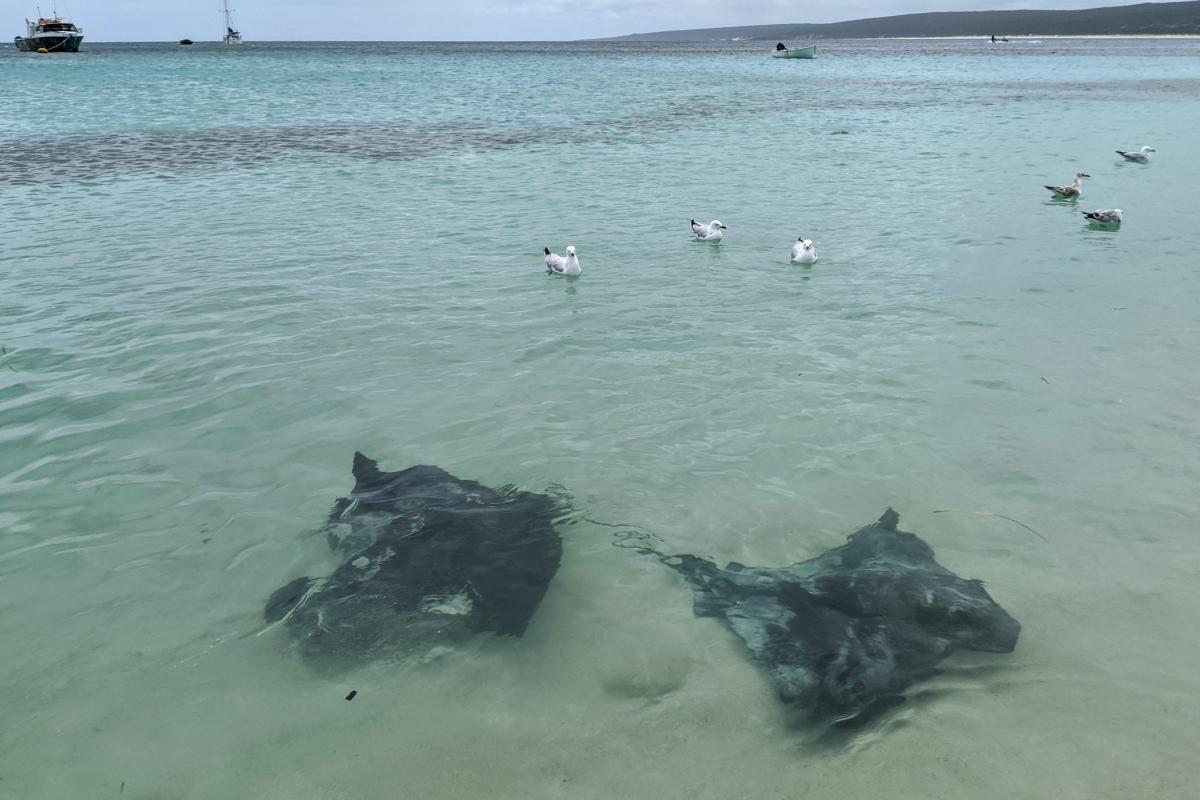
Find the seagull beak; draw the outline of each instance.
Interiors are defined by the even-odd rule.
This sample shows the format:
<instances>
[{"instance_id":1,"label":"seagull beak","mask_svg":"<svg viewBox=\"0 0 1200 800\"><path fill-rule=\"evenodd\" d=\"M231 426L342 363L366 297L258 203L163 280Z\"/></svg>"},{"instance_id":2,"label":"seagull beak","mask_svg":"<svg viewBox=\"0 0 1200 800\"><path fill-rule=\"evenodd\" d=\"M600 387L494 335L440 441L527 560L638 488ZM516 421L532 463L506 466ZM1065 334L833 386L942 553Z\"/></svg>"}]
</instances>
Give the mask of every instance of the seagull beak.
<instances>
[{"instance_id":1,"label":"seagull beak","mask_svg":"<svg viewBox=\"0 0 1200 800\"><path fill-rule=\"evenodd\" d=\"M725 229L727 229L727 226L725 225L721 225L720 228L724 230Z\"/></svg>"},{"instance_id":2,"label":"seagull beak","mask_svg":"<svg viewBox=\"0 0 1200 800\"><path fill-rule=\"evenodd\" d=\"M1091 177L1090 175L1085 173L1081 173L1081 176L1084 177Z\"/></svg>"}]
</instances>

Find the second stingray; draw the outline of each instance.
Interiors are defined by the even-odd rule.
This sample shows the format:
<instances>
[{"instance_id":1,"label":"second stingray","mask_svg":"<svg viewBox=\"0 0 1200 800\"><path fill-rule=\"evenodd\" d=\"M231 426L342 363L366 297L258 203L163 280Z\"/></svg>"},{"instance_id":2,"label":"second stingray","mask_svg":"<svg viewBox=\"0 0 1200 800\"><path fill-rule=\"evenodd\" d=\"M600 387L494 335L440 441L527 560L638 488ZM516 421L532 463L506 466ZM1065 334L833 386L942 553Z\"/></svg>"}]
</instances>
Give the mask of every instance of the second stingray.
<instances>
[{"instance_id":1,"label":"second stingray","mask_svg":"<svg viewBox=\"0 0 1200 800\"><path fill-rule=\"evenodd\" d=\"M783 567L751 567L732 562L722 569L711 561L692 555L668 556L646 548L696 586L693 605L697 616L718 617L735 633L772 678L781 699L820 718L854 723L903 700L904 689L939 673L935 666L950 653L962 649L1007 653L1015 648L1021 625L991 598L981 581L961 578L935 562L933 549L914 534L898 530L899 515L889 508L879 521L852 534L847 543L810 560Z\"/></svg>"}]
</instances>

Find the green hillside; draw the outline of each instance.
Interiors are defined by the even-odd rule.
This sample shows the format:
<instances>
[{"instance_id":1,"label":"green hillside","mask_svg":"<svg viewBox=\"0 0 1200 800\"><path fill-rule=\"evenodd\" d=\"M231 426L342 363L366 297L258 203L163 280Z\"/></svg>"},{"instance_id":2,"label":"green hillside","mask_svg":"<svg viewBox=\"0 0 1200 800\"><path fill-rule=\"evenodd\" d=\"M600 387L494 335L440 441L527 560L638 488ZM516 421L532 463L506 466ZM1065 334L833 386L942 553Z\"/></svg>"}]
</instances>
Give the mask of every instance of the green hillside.
<instances>
[{"instance_id":1,"label":"green hillside","mask_svg":"<svg viewBox=\"0 0 1200 800\"><path fill-rule=\"evenodd\" d=\"M761 40L784 40L813 37L832 38L870 38L893 37L1016 35L1101 35L1200 34L1200 0L1186 2L1154 3L1076 10L1050 11L1031 10L921 13L820 24L797 23L683 30L636 34L616 38L624 40L668 41L724 40L738 38Z\"/></svg>"}]
</instances>

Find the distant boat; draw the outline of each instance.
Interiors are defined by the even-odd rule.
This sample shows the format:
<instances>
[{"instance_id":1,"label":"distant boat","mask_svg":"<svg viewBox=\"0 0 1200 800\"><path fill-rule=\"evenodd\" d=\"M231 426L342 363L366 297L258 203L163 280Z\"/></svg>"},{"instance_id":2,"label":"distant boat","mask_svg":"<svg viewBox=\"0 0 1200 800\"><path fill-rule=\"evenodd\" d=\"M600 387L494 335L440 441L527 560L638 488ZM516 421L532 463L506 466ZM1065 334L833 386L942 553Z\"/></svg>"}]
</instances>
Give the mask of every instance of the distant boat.
<instances>
[{"instance_id":1,"label":"distant boat","mask_svg":"<svg viewBox=\"0 0 1200 800\"><path fill-rule=\"evenodd\" d=\"M223 0L223 13L225 28L224 42L229 45L239 45L243 42L241 34L234 26L228 0Z\"/></svg>"},{"instance_id":2,"label":"distant boat","mask_svg":"<svg viewBox=\"0 0 1200 800\"><path fill-rule=\"evenodd\" d=\"M815 46L802 47L780 50L776 50L772 52L772 57L779 58L792 58L811 59L815 57L816 50Z\"/></svg>"},{"instance_id":3,"label":"distant boat","mask_svg":"<svg viewBox=\"0 0 1200 800\"><path fill-rule=\"evenodd\" d=\"M14 46L21 51L50 53L59 52L78 52L84 37L82 31L65 18L58 17L55 10L52 18L39 18L36 22L26 19L27 35L14 37Z\"/></svg>"},{"instance_id":4,"label":"distant boat","mask_svg":"<svg viewBox=\"0 0 1200 800\"><path fill-rule=\"evenodd\" d=\"M193 40L186 38L179 40L178 45L190 45L194 44Z\"/></svg>"}]
</instances>

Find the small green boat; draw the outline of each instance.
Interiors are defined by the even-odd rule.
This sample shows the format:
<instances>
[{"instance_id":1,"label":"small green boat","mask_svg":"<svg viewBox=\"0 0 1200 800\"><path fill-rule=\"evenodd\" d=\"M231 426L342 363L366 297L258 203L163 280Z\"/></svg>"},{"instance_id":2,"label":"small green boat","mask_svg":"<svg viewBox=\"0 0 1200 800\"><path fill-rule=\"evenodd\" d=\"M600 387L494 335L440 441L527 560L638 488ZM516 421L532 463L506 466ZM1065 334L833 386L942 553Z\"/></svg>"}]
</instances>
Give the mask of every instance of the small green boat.
<instances>
[{"instance_id":1,"label":"small green boat","mask_svg":"<svg viewBox=\"0 0 1200 800\"><path fill-rule=\"evenodd\" d=\"M772 51L772 56L776 58L792 58L811 59L815 57L816 49L815 45L803 47Z\"/></svg>"}]
</instances>

